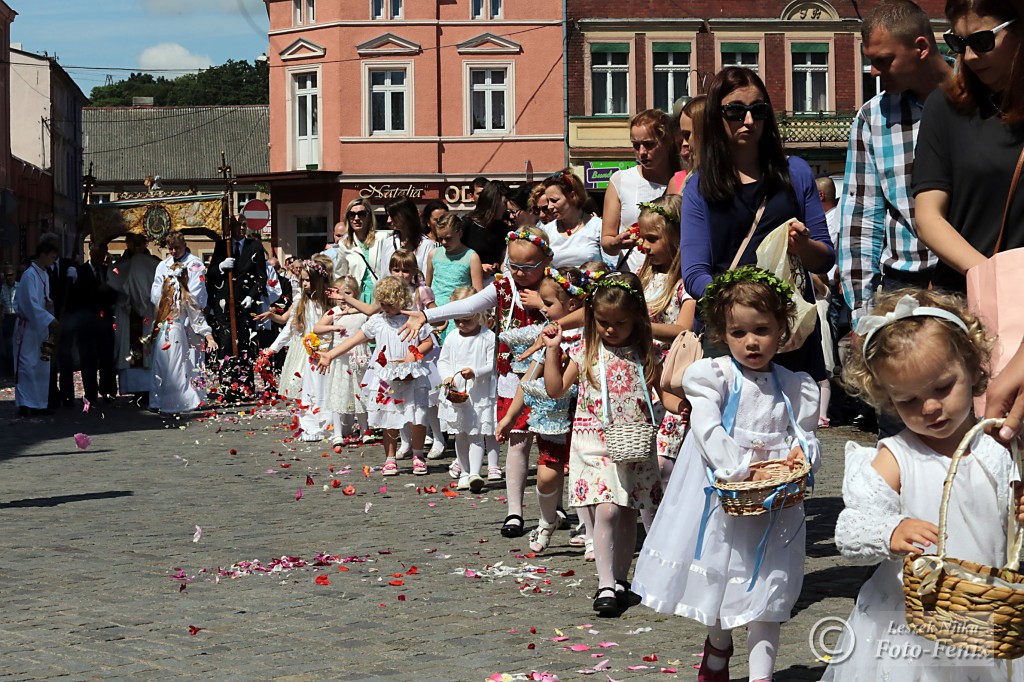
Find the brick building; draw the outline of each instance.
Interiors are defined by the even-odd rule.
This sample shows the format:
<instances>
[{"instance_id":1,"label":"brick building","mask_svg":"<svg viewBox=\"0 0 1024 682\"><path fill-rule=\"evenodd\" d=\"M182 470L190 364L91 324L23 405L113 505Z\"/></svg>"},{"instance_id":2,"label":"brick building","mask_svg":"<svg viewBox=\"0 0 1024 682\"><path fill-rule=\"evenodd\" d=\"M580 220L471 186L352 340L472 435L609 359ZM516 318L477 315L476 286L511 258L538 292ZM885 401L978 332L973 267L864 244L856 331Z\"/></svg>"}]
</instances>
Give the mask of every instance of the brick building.
<instances>
[{"instance_id":1,"label":"brick building","mask_svg":"<svg viewBox=\"0 0 1024 682\"><path fill-rule=\"evenodd\" d=\"M587 178L589 187L600 190L613 169L632 164L628 125L631 115L650 107L670 108L675 100L704 92L716 72L727 65L741 65L756 70L766 83L789 152L804 157L818 172L842 173L848 132L855 110L878 91L878 84L861 56L860 13L877 4L871 0L858 2L817 0L637 0L627 3L616 0L567 0L567 54L570 162ZM941 0L917 0L932 18L940 49L945 47L940 34L947 29Z\"/></svg>"},{"instance_id":2,"label":"brick building","mask_svg":"<svg viewBox=\"0 0 1024 682\"><path fill-rule=\"evenodd\" d=\"M553 172L565 165L565 128L562 0L368 0L364 2L317 3L312 0L268 0L270 85L270 174L241 179L269 184L273 199L274 242L282 251L307 257L322 247L348 201L363 195L380 208L388 199L406 195L419 203L438 198L457 208L466 206L473 177L481 175L514 183Z\"/></svg>"}]
</instances>

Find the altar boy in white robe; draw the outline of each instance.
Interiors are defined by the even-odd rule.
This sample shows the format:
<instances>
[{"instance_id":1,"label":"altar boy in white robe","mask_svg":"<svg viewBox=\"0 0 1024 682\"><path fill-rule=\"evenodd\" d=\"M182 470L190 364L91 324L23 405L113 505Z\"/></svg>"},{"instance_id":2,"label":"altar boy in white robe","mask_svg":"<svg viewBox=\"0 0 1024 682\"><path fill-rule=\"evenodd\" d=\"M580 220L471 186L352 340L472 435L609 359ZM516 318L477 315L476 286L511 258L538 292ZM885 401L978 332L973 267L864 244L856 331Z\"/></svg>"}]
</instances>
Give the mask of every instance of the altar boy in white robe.
<instances>
[{"instance_id":1,"label":"altar boy in white robe","mask_svg":"<svg viewBox=\"0 0 1024 682\"><path fill-rule=\"evenodd\" d=\"M49 354L56 351L51 345L48 353L43 353L43 345L51 334L55 334L59 328L50 294L47 270L56 260L59 254L59 245L51 241L41 241L37 247L37 255L18 283L15 298L17 318L15 334L16 372L17 381L15 395L20 416L32 416L49 413L47 408L50 379L50 363Z\"/></svg>"}]
</instances>

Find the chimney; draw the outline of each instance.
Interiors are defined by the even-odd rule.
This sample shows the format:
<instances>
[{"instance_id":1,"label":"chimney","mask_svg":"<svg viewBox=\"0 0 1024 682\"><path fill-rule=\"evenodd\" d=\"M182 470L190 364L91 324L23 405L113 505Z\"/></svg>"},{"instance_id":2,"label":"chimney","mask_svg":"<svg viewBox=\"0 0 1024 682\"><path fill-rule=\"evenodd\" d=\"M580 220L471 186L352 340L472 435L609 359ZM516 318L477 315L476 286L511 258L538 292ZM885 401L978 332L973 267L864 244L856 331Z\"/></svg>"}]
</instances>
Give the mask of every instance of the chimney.
<instances>
[{"instance_id":1,"label":"chimney","mask_svg":"<svg viewBox=\"0 0 1024 682\"><path fill-rule=\"evenodd\" d=\"M133 107L140 106L154 106L154 97L133 97L132 104Z\"/></svg>"}]
</instances>

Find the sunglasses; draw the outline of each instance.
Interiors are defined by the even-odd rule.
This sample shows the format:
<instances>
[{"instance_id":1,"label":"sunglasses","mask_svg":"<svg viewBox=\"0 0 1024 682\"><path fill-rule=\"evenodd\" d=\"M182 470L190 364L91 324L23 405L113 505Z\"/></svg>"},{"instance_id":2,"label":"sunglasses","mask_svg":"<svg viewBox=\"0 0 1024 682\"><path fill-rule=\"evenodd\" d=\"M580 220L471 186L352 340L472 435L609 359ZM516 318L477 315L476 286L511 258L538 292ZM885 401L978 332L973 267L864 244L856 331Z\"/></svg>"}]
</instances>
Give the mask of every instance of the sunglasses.
<instances>
[{"instance_id":1,"label":"sunglasses","mask_svg":"<svg viewBox=\"0 0 1024 682\"><path fill-rule=\"evenodd\" d=\"M763 121L768 119L771 115L771 107L765 102L759 102L749 105L745 105L739 102L732 102L722 106L722 115L728 121L738 122L745 120L747 113L749 113L754 121Z\"/></svg>"},{"instance_id":2,"label":"sunglasses","mask_svg":"<svg viewBox=\"0 0 1024 682\"><path fill-rule=\"evenodd\" d=\"M349 211L346 216L350 219L354 219L356 218L364 220L368 217L368 212L364 211Z\"/></svg>"},{"instance_id":3,"label":"sunglasses","mask_svg":"<svg viewBox=\"0 0 1024 682\"><path fill-rule=\"evenodd\" d=\"M1015 22L1018 19L1011 19L992 29L977 32L965 37L953 33L951 29L944 33L943 37L951 52L958 54L963 54L968 46L977 54L991 52L995 46L995 35Z\"/></svg>"},{"instance_id":4,"label":"sunglasses","mask_svg":"<svg viewBox=\"0 0 1024 682\"><path fill-rule=\"evenodd\" d=\"M545 265L544 261L531 265L520 264L518 263L508 262L507 264L510 271L514 271L529 272L534 270Z\"/></svg>"}]
</instances>

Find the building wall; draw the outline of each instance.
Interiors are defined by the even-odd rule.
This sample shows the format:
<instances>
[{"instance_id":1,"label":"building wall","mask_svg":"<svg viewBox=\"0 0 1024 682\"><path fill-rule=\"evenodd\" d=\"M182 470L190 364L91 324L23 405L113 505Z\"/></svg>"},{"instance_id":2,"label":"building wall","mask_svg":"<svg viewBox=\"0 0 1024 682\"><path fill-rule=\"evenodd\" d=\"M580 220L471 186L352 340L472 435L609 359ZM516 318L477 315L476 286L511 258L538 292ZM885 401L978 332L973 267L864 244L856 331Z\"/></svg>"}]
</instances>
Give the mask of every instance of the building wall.
<instances>
[{"instance_id":1,"label":"building wall","mask_svg":"<svg viewBox=\"0 0 1024 682\"><path fill-rule=\"evenodd\" d=\"M51 80L48 58L16 50L12 50L11 66L12 74L10 86L11 98L11 151L14 156L42 168L49 168L52 160L52 151L50 147L50 136L47 124L50 118L51 95Z\"/></svg>"}]
</instances>

